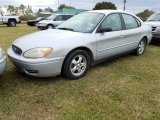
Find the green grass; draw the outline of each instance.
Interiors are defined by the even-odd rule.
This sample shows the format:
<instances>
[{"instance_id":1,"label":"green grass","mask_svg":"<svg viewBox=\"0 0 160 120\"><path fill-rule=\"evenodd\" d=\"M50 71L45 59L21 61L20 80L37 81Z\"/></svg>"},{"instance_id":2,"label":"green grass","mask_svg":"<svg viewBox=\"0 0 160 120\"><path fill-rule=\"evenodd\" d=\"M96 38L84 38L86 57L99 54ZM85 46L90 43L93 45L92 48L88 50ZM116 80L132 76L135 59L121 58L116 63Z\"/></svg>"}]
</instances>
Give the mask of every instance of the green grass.
<instances>
[{"instance_id":1,"label":"green grass","mask_svg":"<svg viewBox=\"0 0 160 120\"><path fill-rule=\"evenodd\" d=\"M37 78L28 76L16 70L9 60L7 60L8 64L8 68L6 72L0 77L0 119L3 120L160 120L160 46L150 45L147 46L145 54L137 57L131 54L112 60L104 62L104 63L91 67L87 75L83 78L79 80L73 81L67 79L62 76L53 77L47 78ZM0 26L0 45L6 53L8 48L14 40L22 36L33 32L38 31L36 27L31 27L24 24L20 24L13 28L12 27Z\"/></svg>"}]
</instances>

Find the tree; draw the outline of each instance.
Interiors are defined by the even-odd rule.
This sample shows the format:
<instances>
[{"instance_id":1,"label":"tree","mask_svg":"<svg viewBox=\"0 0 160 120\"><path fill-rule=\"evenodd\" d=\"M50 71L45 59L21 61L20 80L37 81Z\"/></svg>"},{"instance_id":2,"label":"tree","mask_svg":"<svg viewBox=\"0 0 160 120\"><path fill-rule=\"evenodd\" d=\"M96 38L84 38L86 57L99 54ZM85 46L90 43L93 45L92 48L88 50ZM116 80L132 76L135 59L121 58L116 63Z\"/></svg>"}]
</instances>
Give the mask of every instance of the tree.
<instances>
[{"instance_id":1,"label":"tree","mask_svg":"<svg viewBox=\"0 0 160 120\"><path fill-rule=\"evenodd\" d=\"M47 12L53 12L53 8L52 10L49 6L48 8L45 8L44 11Z\"/></svg>"},{"instance_id":2,"label":"tree","mask_svg":"<svg viewBox=\"0 0 160 120\"><path fill-rule=\"evenodd\" d=\"M94 10L107 9L117 9L117 7L115 6L116 5L110 2L100 2L98 3L97 3L93 9Z\"/></svg>"},{"instance_id":3,"label":"tree","mask_svg":"<svg viewBox=\"0 0 160 120\"><path fill-rule=\"evenodd\" d=\"M28 15L33 13L32 8L32 7L28 5L29 6L25 7L26 9L25 10L25 14Z\"/></svg>"},{"instance_id":4,"label":"tree","mask_svg":"<svg viewBox=\"0 0 160 120\"><path fill-rule=\"evenodd\" d=\"M62 4L57 8L60 9L65 8L69 8L76 9L74 7L65 5L66 4Z\"/></svg>"},{"instance_id":5,"label":"tree","mask_svg":"<svg viewBox=\"0 0 160 120\"><path fill-rule=\"evenodd\" d=\"M15 7L14 12L15 15L18 15L19 13L19 7Z\"/></svg>"},{"instance_id":6,"label":"tree","mask_svg":"<svg viewBox=\"0 0 160 120\"><path fill-rule=\"evenodd\" d=\"M0 13L2 13L3 15L4 12L2 8L1 7L0 5Z\"/></svg>"},{"instance_id":7,"label":"tree","mask_svg":"<svg viewBox=\"0 0 160 120\"><path fill-rule=\"evenodd\" d=\"M137 16L141 18L141 19L145 21L148 17L154 13L153 11L150 11L147 9L145 10L144 11L137 14Z\"/></svg>"},{"instance_id":8,"label":"tree","mask_svg":"<svg viewBox=\"0 0 160 120\"><path fill-rule=\"evenodd\" d=\"M8 5L7 10L7 12L11 15L15 14L14 13L14 9L15 11L14 6L10 5Z\"/></svg>"},{"instance_id":9,"label":"tree","mask_svg":"<svg viewBox=\"0 0 160 120\"><path fill-rule=\"evenodd\" d=\"M24 16L26 5L25 7L22 3L19 7L20 13Z\"/></svg>"},{"instance_id":10,"label":"tree","mask_svg":"<svg viewBox=\"0 0 160 120\"><path fill-rule=\"evenodd\" d=\"M44 12L43 9L39 8L38 12L36 13Z\"/></svg>"}]
</instances>

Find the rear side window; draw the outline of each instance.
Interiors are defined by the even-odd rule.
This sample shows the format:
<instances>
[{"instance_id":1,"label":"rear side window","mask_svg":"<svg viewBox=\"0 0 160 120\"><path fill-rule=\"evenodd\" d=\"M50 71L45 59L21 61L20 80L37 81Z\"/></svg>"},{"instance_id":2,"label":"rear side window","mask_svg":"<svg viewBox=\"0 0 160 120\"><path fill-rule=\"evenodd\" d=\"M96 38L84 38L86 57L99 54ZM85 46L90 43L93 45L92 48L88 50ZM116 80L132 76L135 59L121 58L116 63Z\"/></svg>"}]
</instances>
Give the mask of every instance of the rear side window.
<instances>
[{"instance_id":1,"label":"rear side window","mask_svg":"<svg viewBox=\"0 0 160 120\"><path fill-rule=\"evenodd\" d=\"M64 15L63 18L65 20L67 20L73 16L71 15Z\"/></svg>"},{"instance_id":2,"label":"rear side window","mask_svg":"<svg viewBox=\"0 0 160 120\"><path fill-rule=\"evenodd\" d=\"M137 22L137 21L133 16L126 14L122 14L122 18L123 17L126 28L127 29L132 29L136 28L140 26Z\"/></svg>"}]
</instances>

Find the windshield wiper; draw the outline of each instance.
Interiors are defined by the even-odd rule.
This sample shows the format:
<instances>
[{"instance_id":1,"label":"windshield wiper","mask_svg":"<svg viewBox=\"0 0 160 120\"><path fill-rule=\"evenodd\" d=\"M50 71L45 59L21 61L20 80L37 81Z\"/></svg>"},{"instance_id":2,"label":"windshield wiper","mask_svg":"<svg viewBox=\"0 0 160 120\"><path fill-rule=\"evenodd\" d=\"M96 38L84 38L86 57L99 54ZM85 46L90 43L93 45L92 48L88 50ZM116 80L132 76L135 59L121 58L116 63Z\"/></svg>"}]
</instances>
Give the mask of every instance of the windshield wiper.
<instances>
[{"instance_id":1,"label":"windshield wiper","mask_svg":"<svg viewBox=\"0 0 160 120\"><path fill-rule=\"evenodd\" d=\"M75 29L69 28L59 28L57 29L68 30L73 31Z\"/></svg>"}]
</instances>

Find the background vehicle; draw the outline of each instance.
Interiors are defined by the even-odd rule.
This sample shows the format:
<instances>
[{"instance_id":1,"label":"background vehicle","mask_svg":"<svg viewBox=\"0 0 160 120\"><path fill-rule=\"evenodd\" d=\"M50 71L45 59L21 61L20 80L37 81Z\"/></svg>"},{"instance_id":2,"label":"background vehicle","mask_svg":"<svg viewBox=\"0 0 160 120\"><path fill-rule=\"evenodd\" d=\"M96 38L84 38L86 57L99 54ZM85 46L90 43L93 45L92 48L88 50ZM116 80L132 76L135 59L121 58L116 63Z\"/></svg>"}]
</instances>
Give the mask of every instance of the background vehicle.
<instances>
[{"instance_id":1,"label":"background vehicle","mask_svg":"<svg viewBox=\"0 0 160 120\"><path fill-rule=\"evenodd\" d=\"M130 13L116 10L98 10L96 11L90 11L78 14L68 20L54 29L42 31L25 36L18 39L12 44L8 50L8 54L9 58L14 65L21 71L29 75L34 76L43 77L60 75L62 73L66 77L70 79L78 79L84 76L87 72L90 66L94 65L107 59L109 59L129 52L133 52L137 55L141 55L144 53L146 46L150 43L152 36L151 27L145 24L137 17Z\"/></svg>"},{"instance_id":2,"label":"background vehicle","mask_svg":"<svg viewBox=\"0 0 160 120\"><path fill-rule=\"evenodd\" d=\"M2 49L0 47L0 75L6 70L7 66L6 56Z\"/></svg>"},{"instance_id":3,"label":"background vehicle","mask_svg":"<svg viewBox=\"0 0 160 120\"><path fill-rule=\"evenodd\" d=\"M47 20L46 19L45 17L40 17L34 20L29 20L27 21L27 25L32 26L36 26L37 23L43 20Z\"/></svg>"},{"instance_id":4,"label":"background vehicle","mask_svg":"<svg viewBox=\"0 0 160 120\"><path fill-rule=\"evenodd\" d=\"M160 13L155 13L153 14L147 19L145 23L149 25L151 25L152 29L152 33L154 38L158 38L159 37L160 39Z\"/></svg>"},{"instance_id":5,"label":"background vehicle","mask_svg":"<svg viewBox=\"0 0 160 120\"><path fill-rule=\"evenodd\" d=\"M21 21L19 16L3 16L2 12L1 14L0 12L0 24L5 24L10 27L15 27L17 23L21 23Z\"/></svg>"},{"instance_id":6,"label":"background vehicle","mask_svg":"<svg viewBox=\"0 0 160 120\"><path fill-rule=\"evenodd\" d=\"M55 15L51 15L51 16L46 19L48 20L44 20L37 23L37 28L42 29L51 29L58 26L59 25L73 16L74 15L66 14L53 14Z\"/></svg>"}]
</instances>

